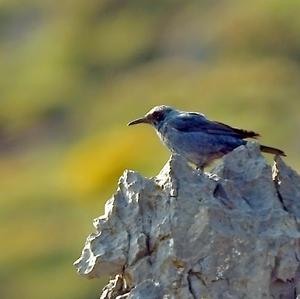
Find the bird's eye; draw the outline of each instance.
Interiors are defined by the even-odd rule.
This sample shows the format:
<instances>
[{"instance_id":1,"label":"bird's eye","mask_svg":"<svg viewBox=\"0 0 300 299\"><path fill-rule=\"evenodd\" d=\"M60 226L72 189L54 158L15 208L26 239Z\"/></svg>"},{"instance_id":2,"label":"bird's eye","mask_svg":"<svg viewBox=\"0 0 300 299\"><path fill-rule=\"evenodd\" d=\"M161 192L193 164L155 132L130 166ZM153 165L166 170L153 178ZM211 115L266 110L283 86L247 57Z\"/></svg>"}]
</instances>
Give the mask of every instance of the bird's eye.
<instances>
[{"instance_id":1,"label":"bird's eye","mask_svg":"<svg viewBox=\"0 0 300 299\"><path fill-rule=\"evenodd\" d=\"M155 113L154 111L152 115L153 119L154 119L158 121L162 120L163 116L163 112L161 111L155 111Z\"/></svg>"}]
</instances>

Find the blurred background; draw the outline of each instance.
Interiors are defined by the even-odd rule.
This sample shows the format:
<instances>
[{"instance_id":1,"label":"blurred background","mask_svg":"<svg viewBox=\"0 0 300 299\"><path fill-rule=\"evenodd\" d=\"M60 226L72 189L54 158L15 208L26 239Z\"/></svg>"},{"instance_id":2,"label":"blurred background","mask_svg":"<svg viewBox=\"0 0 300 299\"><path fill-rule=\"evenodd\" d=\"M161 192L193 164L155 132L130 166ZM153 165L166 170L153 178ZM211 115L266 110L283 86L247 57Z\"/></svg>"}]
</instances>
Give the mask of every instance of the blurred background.
<instances>
[{"instance_id":1,"label":"blurred background","mask_svg":"<svg viewBox=\"0 0 300 299\"><path fill-rule=\"evenodd\" d=\"M286 161L299 171L300 167L300 101L300 0L241 1L237 0L194 0L189 1L169 0L75 0L71 1L35 0L0 0L0 231L1 243L0 266L0 298L39 298L74 299L97 298L106 279L89 281L78 276L72 264L80 255L86 237L92 230L92 219L102 214L104 203L116 189L118 178L126 168L134 169L146 176L155 176L169 157L169 153L160 143L153 130L146 126L131 128L126 127L127 122L142 115L155 105L168 104L184 110L201 111L209 117L235 126L260 132L262 143L282 148L288 155Z\"/></svg>"}]
</instances>

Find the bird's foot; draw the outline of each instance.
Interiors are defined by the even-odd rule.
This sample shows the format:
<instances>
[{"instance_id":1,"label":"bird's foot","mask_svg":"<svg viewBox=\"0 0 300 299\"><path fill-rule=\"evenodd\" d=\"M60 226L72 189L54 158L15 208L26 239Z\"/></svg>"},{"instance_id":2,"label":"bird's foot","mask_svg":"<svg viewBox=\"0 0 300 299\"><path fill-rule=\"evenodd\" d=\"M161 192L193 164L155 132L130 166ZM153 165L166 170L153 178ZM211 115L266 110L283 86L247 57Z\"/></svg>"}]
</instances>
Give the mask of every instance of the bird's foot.
<instances>
[{"instance_id":1,"label":"bird's foot","mask_svg":"<svg viewBox=\"0 0 300 299\"><path fill-rule=\"evenodd\" d=\"M196 170L201 172L204 173L204 166L198 166L197 165Z\"/></svg>"}]
</instances>

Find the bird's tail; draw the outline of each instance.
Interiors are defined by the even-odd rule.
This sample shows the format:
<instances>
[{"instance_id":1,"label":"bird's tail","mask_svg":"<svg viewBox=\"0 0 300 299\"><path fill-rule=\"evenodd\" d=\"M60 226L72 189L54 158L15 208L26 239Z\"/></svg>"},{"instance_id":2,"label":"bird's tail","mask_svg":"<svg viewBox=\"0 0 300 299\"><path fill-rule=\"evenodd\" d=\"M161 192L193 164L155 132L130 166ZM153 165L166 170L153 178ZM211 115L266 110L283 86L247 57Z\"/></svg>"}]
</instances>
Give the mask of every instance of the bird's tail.
<instances>
[{"instance_id":1,"label":"bird's tail","mask_svg":"<svg viewBox=\"0 0 300 299\"><path fill-rule=\"evenodd\" d=\"M262 152L268 153L281 156L286 156L286 155L282 150L275 148L263 145L260 145L260 148Z\"/></svg>"}]
</instances>

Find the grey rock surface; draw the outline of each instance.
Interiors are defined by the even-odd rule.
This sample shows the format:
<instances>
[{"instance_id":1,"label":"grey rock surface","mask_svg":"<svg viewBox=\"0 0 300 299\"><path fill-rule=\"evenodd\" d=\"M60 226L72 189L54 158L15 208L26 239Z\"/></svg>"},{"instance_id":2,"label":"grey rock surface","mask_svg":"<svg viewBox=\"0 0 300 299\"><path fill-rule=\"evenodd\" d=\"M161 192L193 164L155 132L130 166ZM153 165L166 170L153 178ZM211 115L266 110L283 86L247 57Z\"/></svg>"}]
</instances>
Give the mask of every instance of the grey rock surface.
<instances>
[{"instance_id":1,"label":"grey rock surface","mask_svg":"<svg viewBox=\"0 0 300 299\"><path fill-rule=\"evenodd\" d=\"M233 299L246 298L255 299L266 298L285 299L296 298L300 291L300 177L278 157L273 168L267 164L256 143L247 143L225 156L221 162L209 173L203 173L195 169L179 156L172 156L158 176L148 179L133 171L126 171L120 179L117 192L105 205L105 214L94 221L96 232L88 237L81 256L75 263L78 273L88 278L95 278L104 275L116 276L103 290L101 299L115 298L140 299L180 298L193 299L200 298Z\"/></svg>"}]
</instances>

